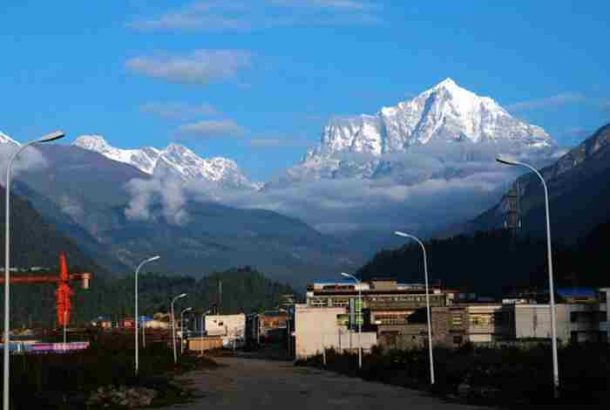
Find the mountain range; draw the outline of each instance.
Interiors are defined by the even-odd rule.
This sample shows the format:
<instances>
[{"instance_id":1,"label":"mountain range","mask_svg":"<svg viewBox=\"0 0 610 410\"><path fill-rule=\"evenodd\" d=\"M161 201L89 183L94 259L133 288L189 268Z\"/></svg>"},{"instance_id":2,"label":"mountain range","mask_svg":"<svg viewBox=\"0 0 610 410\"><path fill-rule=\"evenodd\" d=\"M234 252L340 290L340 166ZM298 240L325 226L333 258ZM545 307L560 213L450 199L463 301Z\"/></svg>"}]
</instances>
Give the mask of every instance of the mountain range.
<instances>
[{"instance_id":1,"label":"mountain range","mask_svg":"<svg viewBox=\"0 0 610 410\"><path fill-rule=\"evenodd\" d=\"M112 160L130 165L149 175L162 175L171 174L186 180L200 179L234 187L246 187L255 188L256 184L249 181L234 161L223 157L202 158L186 147L178 144L169 144L165 149L159 149L152 147L146 147L138 149L122 149L111 146L101 135L84 135L75 139L73 145L83 149L96 152Z\"/></svg>"},{"instance_id":2,"label":"mountain range","mask_svg":"<svg viewBox=\"0 0 610 410\"><path fill-rule=\"evenodd\" d=\"M426 145L443 146L446 151L459 151L459 147L490 143L499 150L511 150L521 154L525 152L540 151L547 153L557 145L554 141L541 127L528 124L512 116L494 100L489 97L478 95L457 85L454 80L448 78L407 101L401 102L394 106L381 108L376 114L331 119L324 127L319 145L307 151L300 163L288 169L282 179L296 180L352 177L365 178L378 178L392 176L394 170L388 168L392 163L393 155L409 152ZM149 147L133 149L124 149L113 147L101 135L84 135L75 139L72 145L96 152L112 160L130 165L149 175L172 173L186 180L203 180L233 187L261 188L260 184L249 181L235 161L224 157L202 158L183 145L170 144L164 149ZM410 164L398 164L396 175ZM465 156L464 163L470 159ZM393 157L399 161L403 158Z\"/></svg>"},{"instance_id":3,"label":"mountain range","mask_svg":"<svg viewBox=\"0 0 610 410\"><path fill-rule=\"evenodd\" d=\"M356 266L362 259L336 240L324 236L299 220L265 210L239 209L211 202L189 201L182 208L188 218L181 222L168 218L160 202L151 197L148 219L131 218L128 211L132 197L129 190L130 184L157 184L155 177L131 166L74 145L40 145L36 150L44 159L44 168L20 173L15 179L13 194L17 197L25 198L35 211L44 218L45 222L78 245L80 249L106 271L121 273L129 272L142 259L152 254L159 254L163 257L155 266L156 271L171 274L187 274L199 276L212 272L239 266L255 266L277 280L303 286L320 272L327 274ZM171 191L166 200L174 198Z\"/></svg>"},{"instance_id":4,"label":"mountain range","mask_svg":"<svg viewBox=\"0 0 610 410\"><path fill-rule=\"evenodd\" d=\"M548 164L558 153L557 145L544 130L515 118L489 97L480 97L447 79L408 101L380 109L376 114L331 120L323 129L320 144L307 152L301 162L290 168L279 178L260 185L249 180L234 161L223 157L203 158L184 146L173 143L162 149L151 147L124 149L111 146L101 135L82 135L71 145L51 145L38 147L45 169L20 174L14 192L28 201L45 220L77 243L81 249L107 271L125 272L149 254L162 254L162 260L155 266L162 272L198 275L248 264L298 288L313 279L356 267L372 251L393 240L388 232L405 225L421 234L431 234L450 224L472 218L495 203L512 174L499 172L493 158L501 151ZM0 147L12 148L18 143L1 133Z\"/></svg>"}]
</instances>

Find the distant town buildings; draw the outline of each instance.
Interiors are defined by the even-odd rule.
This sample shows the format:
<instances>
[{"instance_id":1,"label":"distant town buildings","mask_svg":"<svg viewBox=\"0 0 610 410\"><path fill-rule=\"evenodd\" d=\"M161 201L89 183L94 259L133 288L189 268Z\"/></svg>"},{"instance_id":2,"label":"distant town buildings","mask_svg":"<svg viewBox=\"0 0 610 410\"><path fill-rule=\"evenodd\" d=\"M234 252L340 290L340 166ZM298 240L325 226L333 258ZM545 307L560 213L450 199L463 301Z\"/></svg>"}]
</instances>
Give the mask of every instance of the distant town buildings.
<instances>
[{"instance_id":1,"label":"distant town buildings","mask_svg":"<svg viewBox=\"0 0 610 410\"><path fill-rule=\"evenodd\" d=\"M318 281L307 287L306 304L295 304L292 313L294 344L294 353L297 358L307 357L331 348L340 351L357 349L357 324L360 319L362 326L362 347L366 351L377 345L383 348L396 348L401 349L424 346L427 341L427 326L425 288L418 284L402 284L390 279L376 279L359 283L348 281ZM504 299L500 302L436 286L430 289L430 295L433 341L435 345L455 347L468 343L487 344L526 343L549 340L551 333L549 304L535 292ZM563 344L574 343L610 341L610 288L592 289L557 289L556 319L558 340ZM362 308L356 303L359 291L362 296Z\"/></svg>"}]
</instances>

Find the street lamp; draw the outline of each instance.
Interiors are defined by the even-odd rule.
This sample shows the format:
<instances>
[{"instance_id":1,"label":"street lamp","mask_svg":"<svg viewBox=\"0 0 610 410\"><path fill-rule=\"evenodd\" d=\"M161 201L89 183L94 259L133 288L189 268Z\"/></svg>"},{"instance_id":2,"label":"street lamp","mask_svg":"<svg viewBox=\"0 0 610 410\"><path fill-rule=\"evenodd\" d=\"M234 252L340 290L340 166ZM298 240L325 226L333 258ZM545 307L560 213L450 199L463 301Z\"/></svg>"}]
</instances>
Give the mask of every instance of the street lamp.
<instances>
[{"instance_id":1,"label":"street lamp","mask_svg":"<svg viewBox=\"0 0 610 410\"><path fill-rule=\"evenodd\" d=\"M550 310L551 320L552 346L553 376L554 392L557 397L559 386L559 376L558 353L556 327L556 316L555 307L554 288L553 265L552 256L551 233L550 222L549 199L548 187L541 173L534 167L530 165L505 156L499 156L495 160L502 164L513 166L521 166L530 170L538 177L542 184L544 193L546 222L547 250L547 254L549 281Z\"/></svg>"},{"instance_id":2,"label":"street lamp","mask_svg":"<svg viewBox=\"0 0 610 410\"><path fill-rule=\"evenodd\" d=\"M4 349L3 356L4 360L3 367L3 410L9 410L10 376L10 280L10 197L11 167L16 157L24 150L28 147L40 143L45 143L54 141L62 138L66 135L61 131L56 131L47 134L36 140L31 141L19 147L15 153L13 153L8 162L6 170L5 201L5 273L4 301L5 303L4 314Z\"/></svg>"},{"instance_id":3,"label":"street lamp","mask_svg":"<svg viewBox=\"0 0 610 410\"><path fill-rule=\"evenodd\" d=\"M417 242L422 249L425 281L426 302L427 318L428 344L429 356L430 378L430 382L432 385L435 383L434 362L433 355L431 321L431 313L429 295L429 285L427 263L427 253L425 247L423 243L420 239L413 235L398 231L394 231L395 235L405 238L411 239Z\"/></svg>"},{"instance_id":4,"label":"street lamp","mask_svg":"<svg viewBox=\"0 0 610 410\"><path fill-rule=\"evenodd\" d=\"M360 312L358 314L358 320L357 318L358 326L358 364L360 370L362 367L362 353L361 334L363 317L362 312L362 307L363 309L360 281L358 278L353 275L344 272L340 272L342 276L353 279L357 284L358 292L359 308Z\"/></svg>"},{"instance_id":5,"label":"street lamp","mask_svg":"<svg viewBox=\"0 0 610 410\"><path fill-rule=\"evenodd\" d=\"M138 275L141 268L146 264L160 259L160 256L157 255L144 260L138 266L135 272L135 330L134 334L135 352L135 375L138 376L139 364L139 348L138 344L139 342L138 327L139 321L138 298Z\"/></svg>"},{"instance_id":6,"label":"street lamp","mask_svg":"<svg viewBox=\"0 0 610 410\"><path fill-rule=\"evenodd\" d=\"M183 309L180 314L180 318L181 336L181 354L183 354L184 350L184 342L183 344L184 338L184 318L183 320L184 313L188 312L192 310L192 307L188 307L184 309Z\"/></svg>"},{"instance_id":7,"label":"street lamp","mask_svg":"<svg viewBox=\"0 0 610 410\"><path fill-rule=\"evenodd\" d=\"M174 303L179 299L186 297L187 295L186 293L182 293L173 298L170 304L171 315L172 325L172 341L173 351L174 363L177 364L176 338L175 318L174 307Z\"/></svg>"}]
</instances>

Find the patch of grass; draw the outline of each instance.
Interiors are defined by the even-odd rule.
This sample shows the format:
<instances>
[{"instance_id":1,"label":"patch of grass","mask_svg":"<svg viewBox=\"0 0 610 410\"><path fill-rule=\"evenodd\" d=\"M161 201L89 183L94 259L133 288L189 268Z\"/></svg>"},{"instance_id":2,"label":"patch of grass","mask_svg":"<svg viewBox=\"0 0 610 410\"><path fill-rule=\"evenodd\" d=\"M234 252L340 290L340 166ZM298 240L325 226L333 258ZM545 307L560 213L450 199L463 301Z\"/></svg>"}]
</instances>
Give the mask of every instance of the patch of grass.
<instances>
[{"instance_id":1,"label":"patch of grass","mask_svg":"<svg viewBox=\"0 0 610 410\"><path fill-rule=\"evenodd\" d=\"M333 351L327 351L327 369L350 376L428 391L432 394L473 403L511 407L551 405L555 408L565 406L583 406L603 408L610 408L610 398L607 393L610 389L610 345L573 345L561 349L559 354L561 382L560 398L553 400L552 371L550 346L541 344L526 349L515 347L493 348L466 346L459 349L435 348L435 369L436 383L432 388L429 384L429 365L426 350L391 351L387 352L376 351L364 357L363 368L358 370L356 354L339 354ZM323 368L322 356L318 355L305 360L297 361L297 365Z\"/></svg>"},{"instance_id":2,"label":"patch of grass","mask_svg":"<svg viewBox=\"0 0 610 410\"><path fill-rule=\"evenodd\" d=\"M201 358L190 355L181 356L178 365L174 365L172 351L165 343L155 343L140 350L140 364L138 377L134 373L133 335L117 335L107 336L101 335L88 350L61 355L51 354L12 356L11 365L11 401L14 409L40 409L44 408L65 409L80 409L87 408L86 403L91 394L101 387L105 389L134 387L151 389L156 392L152 405L159 406L187 400L191 393L184 384L175 382L173 376L202 367L211 368L217 365L212 358Z\"/></svg>"}]
</instances>

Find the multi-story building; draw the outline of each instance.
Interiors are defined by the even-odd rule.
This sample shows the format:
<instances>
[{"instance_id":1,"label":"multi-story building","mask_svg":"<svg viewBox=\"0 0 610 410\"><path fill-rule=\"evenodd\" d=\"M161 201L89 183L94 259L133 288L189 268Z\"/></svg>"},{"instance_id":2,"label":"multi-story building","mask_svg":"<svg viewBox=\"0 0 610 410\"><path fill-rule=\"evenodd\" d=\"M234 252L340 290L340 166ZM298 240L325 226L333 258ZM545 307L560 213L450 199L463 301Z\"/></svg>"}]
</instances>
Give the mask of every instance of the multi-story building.
<instances>
[{"instance_id":1,"label":"multi-story building","mask_svg":"<svg viewBox=\"0 0 610 410\"><path fill-rule=\"evenodd\" d=\"M359 290L362 294L363 308L370 313L365 319L366 323L381 326L400 326L408 323L408 317L417 310L426 306L426 295L424 285L416 284L400 284L396 280L386 279L379 279L357 284L352 282L317 282L309 286L306 296L306 305L313 307L348 307L351 299L357 299ZM451 304L455 291L445 291L437 287L431 287L430 292L430 306L446 306Z\"/></svg>"},{"instance_id":2,"label":"multi-story building","mask_svg":"<svg viewBox=\"0 0 610 410\"><path fill-rule=\"evenodd\" d=\"M379 343L383 346L393 348L401 348L421 346L427 338L425 319L426 295L425 286L421 284L402 284L393 279L375 279L358 283L350 281L316 282L308 287L306 303L312 307L340 307L346 310L345 314L341 316L345 325L349 325L349 307L357 302L359 291L362 295L362 308L364 312L363 324L366 330L374 329L377 333ZM442 289L438 287L431 287L429 291L430 306L446 306L451 304L457 292Z\"/></svg>"}]
</instances>

